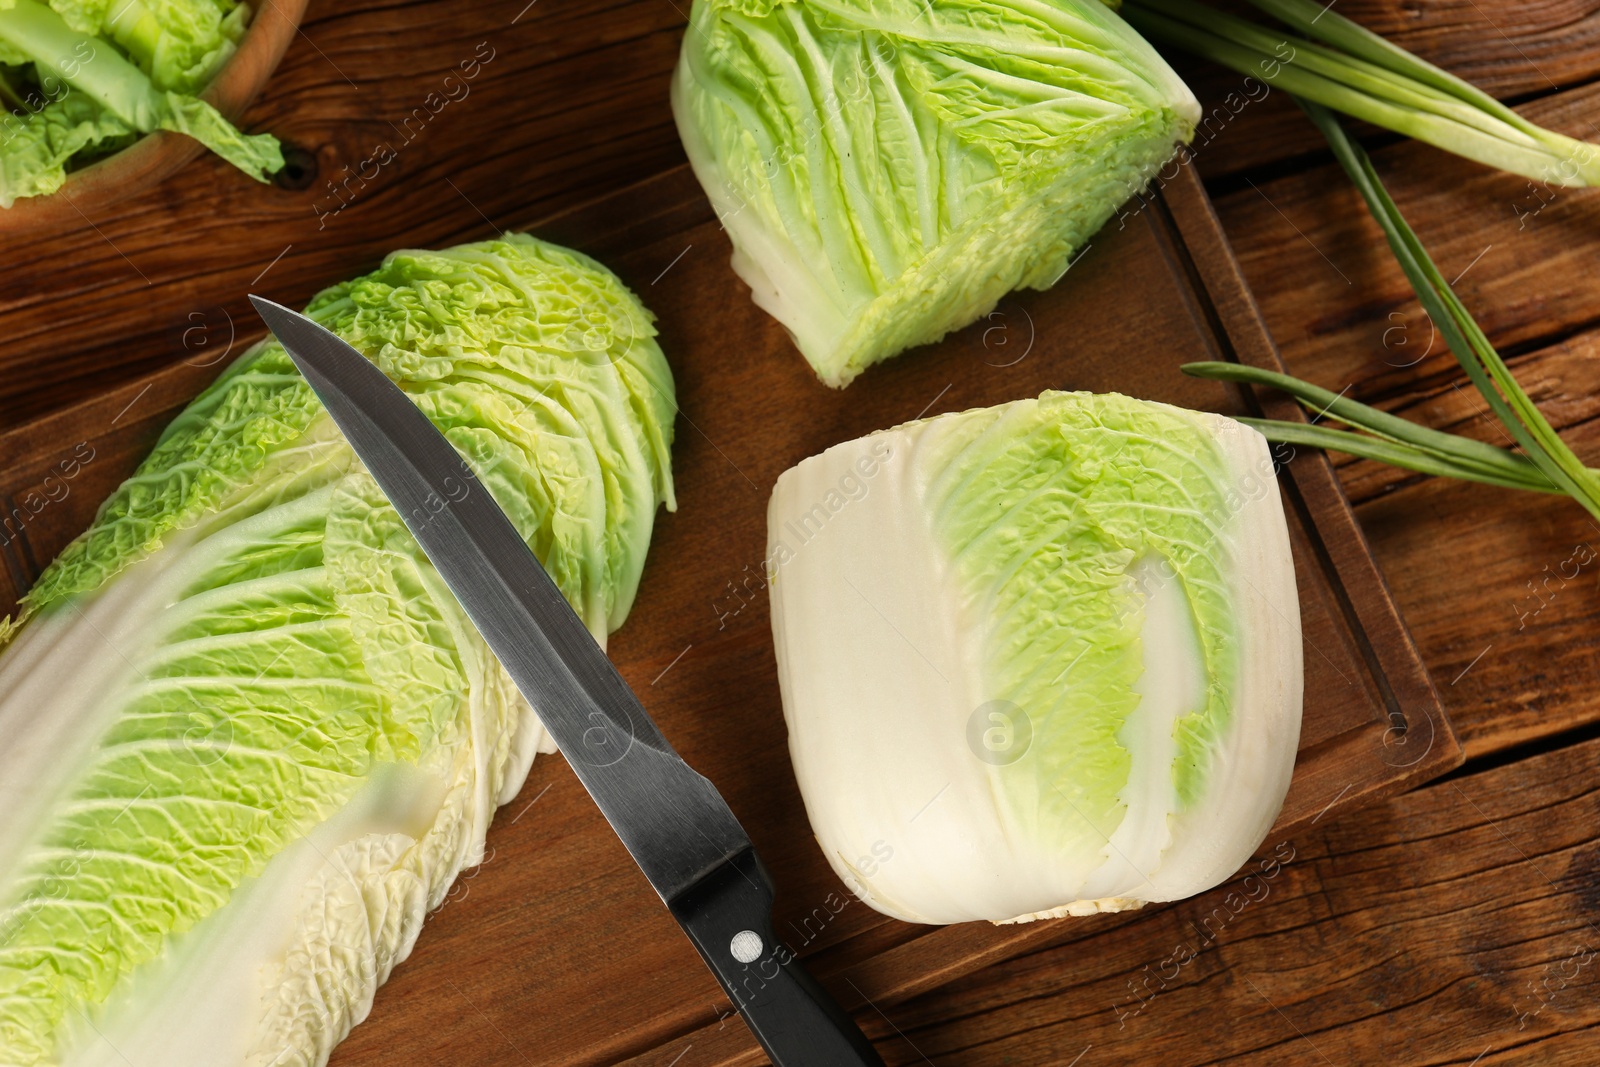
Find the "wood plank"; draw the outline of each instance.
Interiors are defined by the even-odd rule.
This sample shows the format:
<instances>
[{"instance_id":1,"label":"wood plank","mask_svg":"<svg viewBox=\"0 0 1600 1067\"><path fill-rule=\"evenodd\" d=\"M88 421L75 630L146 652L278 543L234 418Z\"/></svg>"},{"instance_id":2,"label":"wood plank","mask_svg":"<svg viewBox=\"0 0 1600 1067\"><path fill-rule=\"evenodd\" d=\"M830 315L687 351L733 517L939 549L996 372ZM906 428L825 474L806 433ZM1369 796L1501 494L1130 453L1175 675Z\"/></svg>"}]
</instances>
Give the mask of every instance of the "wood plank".
<instances>
[{"instance_id":1,"label":"wood plank","mask_svg":"<svg viewBox=\"0 0 1600 1067\"><path fill-rule=\"evenodd\" d=\"M1470 753L1478 756L1585 726L1600 719L1600 703L1595 694L1595 633L1600 630L1600 603L1595 596L1599 535L1581 508L1556 498L1512 497L1485 488L1432 481L1363 506L1360 517L1400 607L1438 681L1439 689ZM1591 433L1586 440L1591 449L1598 443Z\"/></svg>"},{"instance_id":2,"label":"wood plank","mask_svg":"<svg viewBox=\"0 0 1600 1067\"><path fill-rule=\"evenodd\" d=\"M257 187L214 158L202 158L143 198L78 230L28 242L35 262L72 263L71 271L25 272L0 293L0 328L13 343L0 355L0 419L13 424L72 402L88 382L121 383L173 361L178 344L218 343L228 320L250 315L241 293L255 283L289 299L306 297L326 278L346 276L369 265L391 247L386 222L427 219L426 244L458 239L488 219L507 226L507 211L533 219L611 192L682 160L664 94L687 8L646 0L542 5L500 0L475 5L470 19L446 5L383 4L368 0L334 6L314 0L302 30L261 99L244 117L248 128L271 129L293 148L303 176L282 186ZM1561 85L1592 77L1593 48L1576 47L1598 32L1593 4L1455 0L1422 8L1363 0L1349 9L1358 18L1498 92L1532 92L1523 52ZM1286 105L1272 98L1202 151L1203 166L1213 177L1316 145L1314 136L1288 107L1286 129L1262 123L1258 113ZM196 217L195 204L206 204L206 217L237 221L228 262L197 267L194 243L173 239L183 233L201 240L209 219ZM476 57L481 43L494 55L465 86L468 95L426 115L428 96ZM1204 97L1218 101L1236 79L1209 82L1195 76ZM45 344L62 354L47 365L15 355ZM406 77L391 77L391 41L407 50ZM1242 136L1247 130L1267 151L1254 154ZM377 167L386 147L395 158Z\"/></svg>"},{"instance_id":3,"label":"wood plank","mask_svg":"<svg viewBox=\"0 0 1600 1067\"><path fill-rule=\"evenodd\" d=\"M1346 458L1339 465L1342 482L1358 504L1363 526L1471 757L1600 719L1590 646L1596 611L1587 545L1600 547L1600 534L1570 502L1478 486L1447 485ZM1327 165L1228 194L1216 206L1239 250L1239 262L1292 372L1424 422L1503 445L1506 440L1440 340L1430 341L1433 331L1355 192L1337 168ZM1440 156L1426 145L1400 144L1376 152L1375 159L1407 217L1497 345L1508 354L1515 374L1580 454L1599 462L1592 361L1600 340L1591 326L1600 286L1586 265L1600 224L1600 197L1589 191L1560 190L1540 211L1526 181L1445 160L1461 181L1440 182ZM1600 91L1590 86L1538 102L1538 113L1574 125L1600 121ZM1468 559L1473 581L1459 580Z\"/></svg>"},{"instance_id":4,"label":"wood plank","mask_svg":"<svg viewBox=\"0 0 1600 1067\"><path fill-rule=\"evenodd\" d=\"M680 512L662 517L635 614L610 647L613 657L689 761L719 784L751 832L782 888L780 915L826 979L865 1015L997 960L1073 935L1080 923L934 929L890 922L849 899L813 847L788 766L764 599L759 581L767 493L781 470L830 444L922 414L986 405L1056 387L1127 391L1188 406L1241 411L1238 391L1177 374L1178 359L1207 354L1277 366L1276 357L1192 172L1099 239L1057 290L1008 298L991 318L937 346L881 367L847 392L821 388L778 326L752 305L726 264L730 248L691 176L682 168L535 228L607 261L657 310L683 413L675 454ZM730 1025L720 993L560 760L539 760L524 794L491 833L492 856L425 930L416 952L339 1054L341 1064L440 1059L465 1042L488 1042L481 1062L517 1062L531 1043L552 1060L596 1063L651 1056L688 1040L708 1062L744 1063L757 1054L744 1028ZM1301 762L1280 822L1280 833L1308 824L1330 805L1372 800L1456 765L1461 752L1325 459L1300 455L1284 481L1300 585L1308 696ZM120 386L0 439L10 499L44 503L8 538L19 587L86 521L95 503L146 447L177 405L218 369L225 343L143 381ZM93 453L68 480L61 464L86 442ZM426 220L388 240L418 242L437 224ZM530 1017L528 1004L561 1005L560 1012ZM1145 294L1135 308L1118 299L1129 289ZM242 327L234 332L235 350L253 335Z\"/></svg>"},{"instance_id":5,"label":"wood plank","mask_svg":"<svg viewBox=\"0 0 1600 1067\"><path fill-rule=\"evenodd\" d=\"M1449 483L1345 456L1337 467L1424 657L1438 681L1468 753L1484 754L1600 720L1600 699L1595 695L1592 635L1600 625L1600 604L1593 595L1600 535L1583 511L1563 499ZM1600 457L1592 367L1600 351L1600 335L1590 331L1510 361L1514 372L1580 456ZM1504 445L1478 394L1460 381L1431 385L1396 395L1385 407L1434 426ZM1471 558L1472 582L1458 581L1463 560Z\"/></svg>"},{"instance_id":6,"label":"wood plank","mask_svg":"<svg viewBox=\"0 0 1600 1067\"><path fill-rule=\"evenodd\" d=\"M1353 187L1338 168L1330 164L1220 196L1216 210L1239 246L1238 260L1289 364L1301 375L1338 388L1381 371L1380 384L1388 388L1448 368L1454 361L1440 342L1423 362L1401 374L1426 349L1429 327L1399 268ZM1528 181L1442 155L1429 146L1407 142L1375 152L1375 162L1401 209L1442 270L1494 342L1510 355L1559 340L1590 324L1600 300L1600 278L1589 268L1588 240L1600 233L1600 197L1587 190L1530 189ZM1573 130L1600 122L1600 85L1541 100L1528 113Z\"/></svg>"},{"instance_id":7,"label":"wood plank","mask_svg":"<svg viewBox=\"0 0 1600 1067\"><path fill-rule=\"evenodd\" d=\"M1362 811L1340 815L1282 841L1255 872L1192 900L1151 911L1138 923L1085 932L1062 945L1010 961L889 1011L895 1037L884 1045L892 1063L1063 1064L1154 1063L1180 1065L1475 1064L1592 1065L1600 1039L1600 934L1592 917L1597 903L1600 741L1592 741L1484 772L1448 780Z\"/></svg>"},{"instance_id":8,"label":"wood plank","mask_svg":"<svg viewBox=\"0 0 1600 1067\"><path fill-rule=\"evenodd\" d=\"M632 184L683 161L666 98L685 15L669 3L491 1L475 4L312 1L302 29L243 126L277 133L300 168L300 179L275 185L255 184L212 155L202 157L149 193L75 229L27 239L27 268L9 271L0 304L0 426L10 426L189 357L214 354L234 328L257 332L245 294L252 288L301 303L326 282L368 270L401 239L432 246L552 214Z\"/></svg>"}]
</instances>

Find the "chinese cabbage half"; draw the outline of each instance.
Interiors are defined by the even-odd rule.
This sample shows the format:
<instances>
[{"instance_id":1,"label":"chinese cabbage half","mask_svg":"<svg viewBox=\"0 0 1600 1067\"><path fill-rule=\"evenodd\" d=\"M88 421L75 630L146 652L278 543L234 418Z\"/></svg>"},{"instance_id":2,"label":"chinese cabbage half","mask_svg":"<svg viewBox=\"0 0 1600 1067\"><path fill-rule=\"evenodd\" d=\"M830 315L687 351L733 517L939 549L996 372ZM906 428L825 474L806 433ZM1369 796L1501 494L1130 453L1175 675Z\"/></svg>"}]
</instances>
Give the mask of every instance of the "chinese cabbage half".
<instances>
[{"instance_id":1,"label":"chinese cabbage half","mask_svg":"<svg viewBox=\"0 0 1600 1067\"><path fill-rule=\"evenodd\" d=\"M188 1067L223 1064L317 1065L370 1007L375 989L408 953L422 922L463 868L479 863L492 810L518 792L535 751L554 751L541 727L279 345L266 342L238 361L170 425L150 456L103 506L94 524L46 570L23 603L25 622L0 659L0 1065ZM600 264L521 234L438 252L395 252L373 274L320 293L307 312L364 352L400 384L466 456L600 641L628 615L659 503L673 506L669 450L675 410L672 381L645 308Z\"/></svg>"},{"instance_id":2,"label":"chinese cabbage half","mask_svg":"<svg viewBox=\"0 0 1600 1067\"><path fill-rule=\"evenodd\" d=\"M673 86L674 113L688 157L733 242L735 269L751 287L755 301L783 324L824 382L843 387L869 365L977 320L1014 287L1048 288L1059 279L1091 235L1191 136L1200 110L1191 93L1150 46L1100 0L695 0Z\"/></svg>"},{"instance_id":3,"label":"chinese cabbage half","mask_svg":"<svg viewBox=\"0 0 1600 1067\"><path fill-rule=\"evenodd\" d=\"M1265 438L1228 418L1110 395L1047 393L1039 398L917 422L834 447L782 475L768 512L772 614L791 754L813 830L834 870L871 906L907 921L1015 920L1125 908L1199 893L1232 874L1263 840L1285 797L1298 742L1302 681L1298 602L1286 526Z\"/></svg>"}]
</instances>

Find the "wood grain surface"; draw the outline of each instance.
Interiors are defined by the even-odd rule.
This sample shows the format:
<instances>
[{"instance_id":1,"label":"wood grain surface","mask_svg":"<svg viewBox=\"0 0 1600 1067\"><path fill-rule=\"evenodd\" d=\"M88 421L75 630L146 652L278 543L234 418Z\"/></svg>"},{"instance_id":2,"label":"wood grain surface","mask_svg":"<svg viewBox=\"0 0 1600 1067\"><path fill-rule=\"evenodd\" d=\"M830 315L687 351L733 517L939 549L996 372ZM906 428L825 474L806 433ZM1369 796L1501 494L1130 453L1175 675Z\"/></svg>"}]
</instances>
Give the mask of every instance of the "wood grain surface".
<instances>
[{"instance_id":1,"label":"wood grain surface","mask_svg":"<svg viewBox=\"0 0 1600 1067\"><path fill-rule=\"evenodd\" d=\"M1278 867L1169 909L1074 924L1053 947L991 945L990 967L966 977L938 974L938 959L904 957L950 985L901 1004L866 1004L863 1016L894 1063L1592 1064L1600 1060L1592 953L1600 851L1593 796L1599 729L1596 564L1571 565L1600 534L1566 502L1403 476L1347 459L1337 465L1374 552L1473 759L1444 781L1344 818L1335 811L1286 839ZM187 359L202 371L241 333L249 285L291 301L371 264L404 231L420 244L465 239L606 195L681 162L664 95L687 7L680 0L332 5L313 0L302 33L245 125L276 130L298 148L298 181L261 191L204 158L119 215L29 246L9 259L0 296L0 417L12 426ZM1232 118L1198 155L1229 237L1290 370L1441 426L1495 435L1439 350L1427 356L1427 325L1354 196L1287 101L1276 95ZM1595 457L1597 193L1543 190L1384 134L1369 141L1402 206L1497 344L1580 454ZM1482 84L1564 131L1599 139L1600 4L1503 0L1343 0L1338 9ZM506 1045L504 1024L561 1010L536 1001L477 1006L434 972L402 994L414 1001L456 996L446 1040L433 1047L351 1047L350 1055L396 1062L541 1062L543 1047ZM418 123L415 109L485 41L495 50L465 97ZM1180 61L1211 110L1220 105L1233 76ZM682 1042L640 1063L707 1063ZM228 255L219 258L207 237L220 217L230 220ZM396 148L392 162L359 172L381 142ZM637 973L682 974L644 957ZM489 863L471 889L481 894L500 866ZM559 863L562 844L527 861Z\"/></svg>"}]
</instances>

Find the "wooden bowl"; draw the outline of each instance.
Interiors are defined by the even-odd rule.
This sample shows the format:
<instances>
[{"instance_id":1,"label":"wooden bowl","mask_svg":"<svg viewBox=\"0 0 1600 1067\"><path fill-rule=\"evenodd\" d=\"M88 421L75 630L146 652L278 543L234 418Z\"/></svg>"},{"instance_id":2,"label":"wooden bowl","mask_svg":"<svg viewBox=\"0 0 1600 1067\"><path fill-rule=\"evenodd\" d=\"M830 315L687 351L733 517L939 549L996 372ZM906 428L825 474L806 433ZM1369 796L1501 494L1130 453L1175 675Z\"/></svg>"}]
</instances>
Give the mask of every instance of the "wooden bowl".
<instances>
[{"instance_id":1,"label":"wooden bowl","mask_svg":"<svg viewBox=\"0 0 1600 1067\"><path fill-rule=\"evenodd\" d=\"M83 227L105 217L110 207L153 186L204 152L204 145L190 137L167 131L154 131L123 150L68 175L62 187L50 195L20 198L8 209L0 209L0 235ZM237 49L200 96L234 123L261 91L297 31L308 0L245 0L253 9L251 21ZM240 181L251 181L247 175L233 174Z\"/></svg>"}]
</instances>

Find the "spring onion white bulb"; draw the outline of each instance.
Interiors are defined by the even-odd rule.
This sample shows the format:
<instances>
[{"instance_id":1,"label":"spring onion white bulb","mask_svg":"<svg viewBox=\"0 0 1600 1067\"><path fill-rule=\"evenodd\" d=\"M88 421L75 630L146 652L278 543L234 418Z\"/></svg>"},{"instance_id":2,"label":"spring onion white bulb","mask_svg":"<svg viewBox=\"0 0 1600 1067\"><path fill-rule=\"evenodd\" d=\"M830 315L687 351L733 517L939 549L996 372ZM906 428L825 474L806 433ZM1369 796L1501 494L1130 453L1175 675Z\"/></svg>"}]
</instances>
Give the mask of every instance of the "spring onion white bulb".
<instances>
[{"instance_id":1,"label":"spring onion white bulb","mask_svg":"<svg viewBox=\"0 0 1600 1067\"><path fill-rule=\"evenodd\" d=\"M1048 392L1039 398L929 419L835 446L780 476L768 511L772 615L792 759L815 835L836 872L860 898L889 915L916 922L1008 921L1127 908L1199 893L1234 873L1260 844L1283 803L1298 742L1303 687L1298 602L1286 525L1265 438L1229 418L1111 395Z\"/></svg>"}]
</instances>

